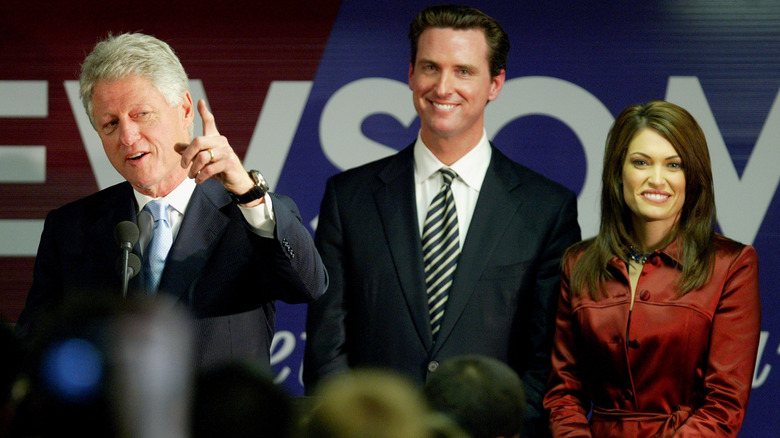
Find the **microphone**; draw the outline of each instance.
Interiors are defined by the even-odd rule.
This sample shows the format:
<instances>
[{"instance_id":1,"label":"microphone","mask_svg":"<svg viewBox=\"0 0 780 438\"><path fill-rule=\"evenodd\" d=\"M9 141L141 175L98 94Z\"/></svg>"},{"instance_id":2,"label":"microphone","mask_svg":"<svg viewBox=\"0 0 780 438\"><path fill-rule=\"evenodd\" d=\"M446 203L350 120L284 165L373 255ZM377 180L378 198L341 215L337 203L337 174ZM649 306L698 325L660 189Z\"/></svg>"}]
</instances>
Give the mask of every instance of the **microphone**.
<instances>
[{"instance_id":1,"label":"microphone","mask_svg":"<svg viewBox=\"0 0 780 438\"><path fill-rule=\"evenodd\" d=\"M117 243L122 251L122 253L117 261L117 269L118 273L122 279L122 296L126 298L129 280L136 275L140 270L141 265L140 258L135 254L131 252L134 245L138 240L140 232L136 224L131 221L122 221L116 225L114 232L114 236Z\"/></svg>"},{"instance_id":2,"label":"microphone","mask_svg":"<svg viewBox=\"0 0 780 438\"><path fill-rule=\"evenodd\" d=\"M124 260L124 254L120 256L117 260L116 267L117 274L121 277L123 273L126 266L127 270L126 276L128 281L140 272L141 268L141 259L134 253L131 252L127 254L127 261ZM126 293L126 289L122 291Z\"/></svg>"}]
</instances>

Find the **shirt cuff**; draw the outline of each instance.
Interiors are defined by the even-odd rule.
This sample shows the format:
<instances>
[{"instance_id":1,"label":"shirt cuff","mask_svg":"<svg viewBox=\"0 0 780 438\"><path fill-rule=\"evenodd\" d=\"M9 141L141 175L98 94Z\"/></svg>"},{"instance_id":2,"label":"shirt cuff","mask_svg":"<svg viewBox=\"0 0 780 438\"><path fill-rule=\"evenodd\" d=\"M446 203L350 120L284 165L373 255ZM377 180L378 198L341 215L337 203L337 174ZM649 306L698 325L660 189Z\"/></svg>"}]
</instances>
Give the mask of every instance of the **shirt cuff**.
<instances>
[{"instance_id":1,"label":"shirt cuff","mask_svg":"<svg viewBox=\"0 0 780 438\"><path fill-rule=\"evenodd\" d=\"M270 196L267 192L264 198L264 202L254 207L245 207L238 205L245 219L254 233L262 237L269 238L274 238L275 224L276 224L273 209L272 201Z\"/></svg>"}]
</instances>

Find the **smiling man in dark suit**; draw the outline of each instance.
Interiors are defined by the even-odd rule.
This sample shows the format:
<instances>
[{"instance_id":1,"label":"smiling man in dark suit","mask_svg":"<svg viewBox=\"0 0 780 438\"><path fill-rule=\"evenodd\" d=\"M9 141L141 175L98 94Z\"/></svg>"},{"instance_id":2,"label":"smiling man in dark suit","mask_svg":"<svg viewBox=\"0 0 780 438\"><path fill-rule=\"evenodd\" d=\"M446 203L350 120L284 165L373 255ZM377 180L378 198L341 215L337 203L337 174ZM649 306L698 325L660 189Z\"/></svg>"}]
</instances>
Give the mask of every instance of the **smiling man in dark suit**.
<instances>
[{"instance_id":1,"label":"smiling man in dark suit","mask_svg":"<svg viewBox=\"0 0 780 438\"><path fill-rule=\"evenodd\" d=\"M276 298L291 303L311 301L321 295L328 285L326 271L293 200L270 192L258 171L246 171L226 138L218 133L215 120L203 101L196 106L203 120L203 135L193 138L195 110L186 73L174 51L164 42L147 34L129 33L109 37L97 44L81 66L80 95L88 115L101 140L108 159L126 181L55 210L47 216L35 264L33 283L16 329L23 338L32 339L45 323L45 314L93 293L122 295L123 284L115 269L120 250L114 239L114 227L123 220L138 224L141 236L132 251L144 260L142 271L130 281L127 296L164 296L187 307L195 318L196 362L203 366L230 360L251 360L270 373L269 350L274 331ZM155 213L149 206L159 205Z\"/></svg>"},{"instance_id":2,"label":"smiling man in dark suit","mask_svg":"<svg viewBox=\"0 0 780 438\"><path fill-rule=\"evenodd\" d=\"M463 354L483 354L506 362L521 376L527 388L529 406L525 437L546 431L541 402L550 367L550 352L559 287L559 262L566 247L580 239L575 193L507 158L489 142L483 125L486 103L499 97L504 81L509 38L497 22L476 9L459 6L437 6L424 9L410 25L411 54L409 84L422 126L416 141L395 155L330 177L322 203L315 241L330 275L329 293L308 307L304 378L308 393L327 375L352 367L377 366L398 370L422 384L444 359Z\"/></svg>"}]
</instances>

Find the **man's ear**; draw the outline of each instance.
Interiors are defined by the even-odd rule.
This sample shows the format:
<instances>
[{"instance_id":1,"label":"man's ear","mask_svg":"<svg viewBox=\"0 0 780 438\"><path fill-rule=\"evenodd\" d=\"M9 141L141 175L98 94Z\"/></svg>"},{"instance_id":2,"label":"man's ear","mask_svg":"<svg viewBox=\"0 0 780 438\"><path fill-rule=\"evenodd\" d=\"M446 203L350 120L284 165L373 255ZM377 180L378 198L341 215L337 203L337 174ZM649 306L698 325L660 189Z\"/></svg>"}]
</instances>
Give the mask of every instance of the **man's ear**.
<instances>
[{"instance_id":1,"label":"man's ear","mask_svg":"<svg viewBox=\"0 0 780 438\"><path fill-rule=\"evenodd\" d=\"M499 95L505 82L505 71L503 68L499 73L499 74L491 78L491 88L490 92L488 96L488 100L491 101L495 100Z\"/></svg>"},{"instance_id":2,"label":"man's ear","mask_svg":"<svg viewBox=\"0 0 780 438\"><path fill-rule=\"evenodd\" d=\"M193 123L195 110L190 92L186 91L182 97L181 107L184 123L182 124L186 127L188 127Z\"/></svg>"}]
</instances>

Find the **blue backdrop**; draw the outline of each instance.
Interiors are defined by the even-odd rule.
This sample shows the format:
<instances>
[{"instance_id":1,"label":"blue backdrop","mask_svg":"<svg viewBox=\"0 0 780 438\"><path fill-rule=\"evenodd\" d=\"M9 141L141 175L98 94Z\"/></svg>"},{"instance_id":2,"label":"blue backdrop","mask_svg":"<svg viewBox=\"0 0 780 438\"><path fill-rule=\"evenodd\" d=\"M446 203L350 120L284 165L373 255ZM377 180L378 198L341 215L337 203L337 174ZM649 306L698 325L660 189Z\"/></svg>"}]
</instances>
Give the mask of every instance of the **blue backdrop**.
<instances>
[{"instance_id":1,"label":"blue backdrop","mask_svg":"<svg viewBox=\"0 0 780 438\"><path fill-rule=\"evenodd\" d=\"M95 42L107 32L144 31L171 43L191 77L194 98L206 98L221 129L249 168L261 169L274 190L294 197L313 233L326 178L340 171L395 152L415 139L419 126L407 84L409 60L408 25L414 15L431 1L286 0L282 2L219 2L196 0L143 3L118 1L108 7L99 0L42 4L18 0L0 1L0 162L0 315L16 320L32 278L33 261L45 214L52 209L119 181L76 97L78 65ZM473 3L502 22L512 40L506 83L499 98L487 106L487 134L504 153L573 189L578 195L581 226L586 237L595 234L598 221L598 190L605 136L615 116L628 105L653 99L666 99L684 106L699 120L707 136L713 163L720 232L758 248L762 302L762 336L752 395L741 437L773 437L780 428L777 404L780 389L780 304L775 285L780 283L780 205L776 191L780 178L780 4L774 0L604 1L556 1L517 2L502 0ZM305 339L305 306L280 304L272 360L277 380L295 394L301 394L300 371Z\"/></svg>"},{"instance_id":2,"label":"blue backdrop","mask_svg":"<svg viewBox=\"0 0 780 438\"><path fill-rule=\"evenodd\" d=\"M621 2L533 2L526 5L501 1L476 4L501 22L512 38L506 84L501 96L487 107L487 131L497 146L509 156L566 185L579 194L580 222L587 237L597 232L599 180L605 135L616 114L627 105L653 99L667 99L688 108L701 123L709 141L714 168L720 232L757 248L759 254L763 313L761 349L747 418L741 436L771 437L780 426L776 405L780 378L777 372L780 337L778 300L774 285L780 282L778 247L780 206L775 192L780 176L780 108L776 108L780 78L780 6L758 2ZM304 218L314 229L326 177L337 172L392 153L413 141L419 128L407 84L409 59L408 22L427 2L378 3L349 0L343 2L303 108L275 189L296 199ZM279 377L294 391L300 391L300 363L305 340L303 307L280 304L279 327L273 362Z\"/></svg>"}]
</instances>

